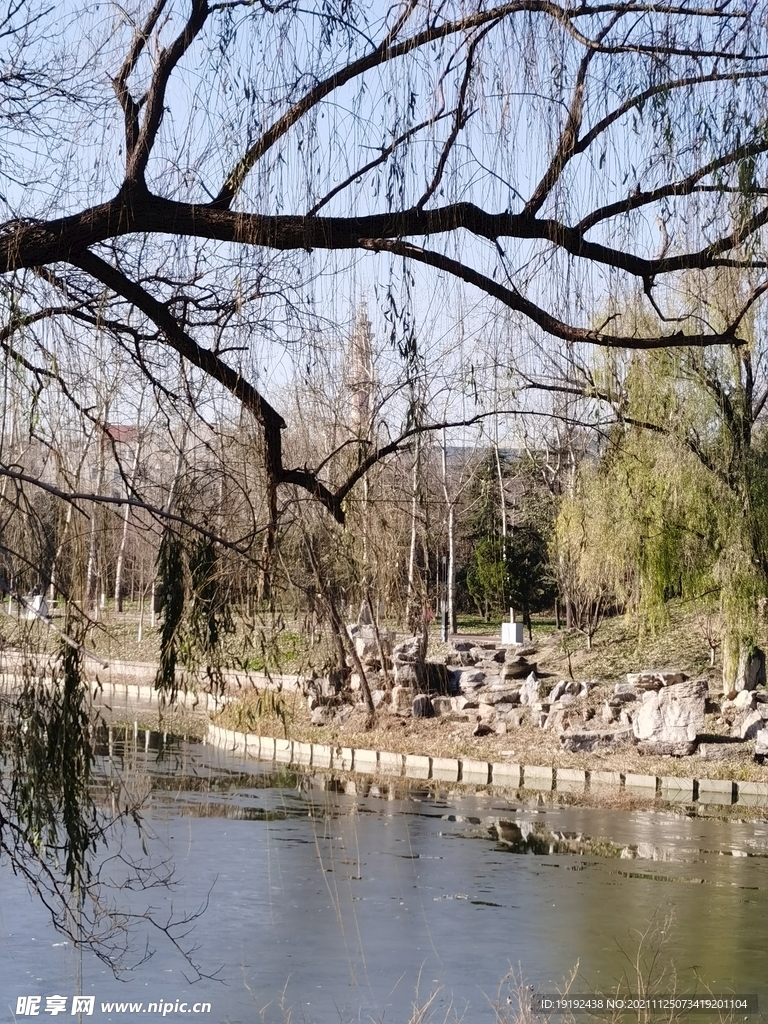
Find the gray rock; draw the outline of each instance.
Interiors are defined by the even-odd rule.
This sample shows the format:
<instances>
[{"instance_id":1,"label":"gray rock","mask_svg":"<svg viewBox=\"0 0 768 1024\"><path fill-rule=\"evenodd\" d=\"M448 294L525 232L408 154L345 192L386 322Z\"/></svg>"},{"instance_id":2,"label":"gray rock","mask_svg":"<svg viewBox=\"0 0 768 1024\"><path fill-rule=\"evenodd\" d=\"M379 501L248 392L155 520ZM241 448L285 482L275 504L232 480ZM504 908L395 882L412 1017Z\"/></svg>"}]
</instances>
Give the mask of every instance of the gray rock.
<instances>
[{"instance_id":1,"label":"gray rock","mask_svg":"<svg viewBox=\"0 0 768 1024\"><path fill-rule=\"evenodd\" d=\"M375 707L377 708L386 702L388 694L387 691L380 689L376 689L371 692L372 701Z\"/></svg>"},{"instance_id":2,"label":"gray rock","mask_svg":"<svg viewBox=\"0 0 768 1024\"><path fill-rule=\"evenodd\" d=\"M484 658L476 662L477 667L494 674L499 674L504 667L492 659Z\"/></svg>"},{"instance_id":3,"label":"gray rock","mask_svg":"<svg viewBox=\"0 0 768 1024\"><path fill-rule=\"evenodd\" d=\"M618 720L619 716L619 709L611 703L607 702L601 707L601 718L604 723L610 724Z\"/></svg>"},{"instance_id":4,"label":"gray rock","mask_svg":"<svg viewBox=\"0 0 768 1024\"><path fill-rule=\"evenodd\" d=\"M570 714L567 708L563 708L559 704L550 710L542 727L546 731L552 731L561 733L569 727L570 719Z\"/></svg>"},{"instance_id":5,"label":"gray rock","mask_svg":"<svg viewBox=\"0 0 768 1024\"><path fill-rule=\"evenodd\" d=\"M751 710L755 708L757 702L756 695L752 690L745 689L738 692L732 703L737 708L742 709L747 709Z\"/></svg>"},{"instance_id":6,"label":"gray rock","mask_svg":"<svg viewBox=\"0 0 768 1024\"><path fill-rule=\"evenodd\" d=\"M376 663L379 661L379 655L378 646L374 636L362 635L358 635L355 639L355 649L359 658L364 665Z\"/></svg>"},{"instance_id":7,"label":"gray rock","mask_svg":"<svg viewBox=\"0 0 768 1024\"><path fill-rule=\"evenodd\" d=\"M494 732L498 735L504 735L507 733L508 727L506 722L502 720L498 720L493 724Z\"/></svg>"},{"instance_id":8,"label":"gray rock","mask_svg":"<svg viewBox=\"0 0 768 1024\"><path fill-rule=\"evenodd\" d=\"M475 663L486 658L487 652L484 648L477 646L470 648L469 654L474 658Z\"/></svg>"},{"instance_id":9,"label":"gray rock","mask_svg":"<svg viewBox=\"0 0 768 1024\"><path fill-rule=\"evenodd\" d=\"M741 739L746 740L755 738L759 732L763 730L764 722L760 711L754 710L747 713L738 723L738 734Z\"/></svg>"},{"instance_id":10,"label":"gray rock","mask_svg":"<svg viewBox=\"0 0 768 1024\"><path fill-rule=\"evenodd\" d=\"M462 672L459 679L459 687L461 691L474 690L483 686L485 681L485 673L478 670L471 670Z\"/></svg>"},{"instance_id":11,"label":"gray rock","mask_svg":"<svg viewBox=\"0 0 768 1024\"><path fill-rule=\"evenodd\" d=\"M423 661L422 638L417 636L413 636L402 641L393 648L392 653L393 660L395 664L415 664Z\"/></svg>"},{"instance_id":12,"label":"gray rock","mask_svg":"<svg viewBox=\"0 0 768 1024\"><path fill-rule=\"evenodd\" d=\"M633 739L632 729L626 729L591 731L569 731L561 733L560 742L563 749L569 752L587 752L614 748L632 743Z\"/></svg>"},{"instance_id":13,"label":"gray rock","mask_svg":"<svg viewBox=\"0 0 768 1024\"><path fill-rule=\"evenodd\" d=\"M742 742L700 742L698 746L698 756L708 761L718 761L727 759L732 757L742 749Z\"/></svg>"},{"instance_id":14,"label":"gray rock","mask_svg":"<svg viewBox=\"0 0 768 1024\"><path fill-rule=\"evenodd\" d=\"M680 741L676 742L661 740L656 741L652 740L642 741L637 744L637 749L640 754L652 756L672 756L679 757L692 755L696 749L696 741Z\"/></svg>"},{"instance_id":15,"label":"gray rock","mask_svg":"<svg viewBox=\"0 0 768 1024\"><path fill-rule=\"evenodd\" d=\"M628 689L614 694L608 699L611 706L617 707L623 704L634 702L643 692L654 692L652 691L637 691L634 687L630 690Z\"/></svg>"},{"instance_id":16,"label":"gray rock","mask_svg":"<svg viewBox=\"0 0 768 1024\"><path fill-rule=\"evenodd\" d=\"M311 724L317 726L329 725L333 718L333 714L330 708L325 705L319 705L313 709L311 715Z\"/></svg>"},{"instance_id":17,"label":"gray rock","mask_svg":"<svg viewBox=\"0 0 768 1024\"><path fill-rule=\"evenodd\" d=\"M740 651L736 680L734 685L735 691L752 691L758 686L766 686L766 661L764 652L760 648L755 648L750 651L744 650Z\"/></svg>"},{"instance_id":18,"label":"gray rock","mask_svg":"<svg viewBox=\"0 0 768 1024\"><path fill-rule=\"evenodd\" d=\"M454 698L446 696L436 696L432 698L432 703L435 716L441 717L449 714L454 711L453 702Z\"/></svg>"},{"instance_id":19,"label":"gray rock","mask_svg":"<svg viewBox=\"0 0 768 1024\"><path fill-rule=\"evenodd\" d=\"M411 699L410 687L406 687L401 685L394 685L391 696L392 702L391 706L393 713L401 713L410 709L411 703Z\"/></svg>"},{"instance_id":20,"label":"gray rock","mask_svg":"<svg viewBox=\"0 0 768 1024\"><path fill-rule=\"evenodd\" d=\"M419 668L416 664L406 663L396 663L394 672L395 682L398 686L408 686L414 688L420 687L424 672L419 672Z\"/></svg>"},{"instance_id":21,"label":"gray rock","mask_svg":"<svg viewBox=\"0 0 768 1024\"><path fill-rule=\"evenodd\" d=\"M560 680L552 689L549 694L549 700L553 702L557 701L564 692L565 694L568 683L566 680Z\"/></svg>"},{"instance_id":22,"label":"gray rock","mask_svg":"<svg viewBox=\"0 0 768 1024\"><path fill-rule=\"evenodd\" d=\"M768 755L768 729L761 729L756 735L755 755L758 757L764 757Z\"/></svg>"},{"instance_id":23,"label":"gray rock","mask_svg":"<svg viewBox=\"0 0 768 1024\"><path fill-rule=\"evenodd\" d=\"M677 743L687 743L695 740L699 730L703 727L705 714L705 699L709 688L705 679L665 686L661 691L651 691L646 694L635 715L632 725L635 737L642 741Z\"/></svg>"},{"instance_id":24,"label":"gray rock","mask_svg":"<svg viewBox=\"0 0 768 1024\"><path fill-rule=\"evenodd\" d=\"M539 699L541 687L541 683L536 677L535 673L531 673L525 681L520 690L520 703L523 705L528 705L536 703Z\"/></svg>"},{"instance_id":25,"label":"gray rock","mask_svg":"<svg viewBox=\"0 0 768 1024\"><path fill-rule=\"evenodd\" d=\"M514 657L510 660L509 656L505 661L500 672L502 678L507 679L525 679L532 672L536 672L538 666L534 663L530 663L527 659L520 657Z\"/></svg>"},{"instance_id":26,"label":"gray rock","mask_svg":"<svg viewBox=\"0 0 768 1024\"><path fill-rule=\"evenodd\" d=\"M451 698L452 710L457 713L462 713L465 709L470 710L478 708L478 702L475 698L462 695Z\"/></svg>"},{"instance_id":27,"label":"gray rock","mask_svg":"<svg viewBox=\"0 0 768 1024\"><path fill-rule=\"evenodd\" d=\"M521 687L511 687L498 684L492 684L488 688L483 691L483 698L487 703L494 704L504 703L511 704L520 704Z\"/></svg>"},{"instance_id":28,"label":"gray rock","mask_svg":"<svg viewBox=\"0 0 768 1024\"><path fill-rule=\"evenodd\" d=\"M478 705L477 712L481 719L487 721L495 719L496 713L494 706L481 701Z\"/></svg>"},{"instance_id":29,"label":"gray rock","mask_svg":"<svg viewBox=\"0 0 768 1024\"><path fill-rule=\"evenodd\" d=\"M656 690L684 682L688 678L683 672L670 670L644 670L639 673L627 673L627 683L641 690Z\"/></svg>"},{"instance_id":30,"label":"gray rock","mask_svg":"<svg viewBox=\"0 0 768 1024\"><path fill-rule=\"evenodd\" d=\"M515 703L501 702L493 704L497 717L506 717L512 711L516 709Z\"/></svg>"},{"instance_id":31,"label":"gray rock","mask_svg":"<svg viewBox=\"0 0 768 1024\"><path fill-rule=\"evenodd\" d=\"M432 718L435 714L434 708L430 699L426 694L419 694L412 700L412 714L414 718Z\"/></svg>"},{"instance_id":32,"label":"gray rock","mask_svg":"<svg viewBox=\"0 0 768 1024\"><path fill-rule=\"evenodd\" d=\"M616 683L614 687L614 697L620 700L625 701L634 700L638 698L639 694L639 690L634 684L626 683Z\"/></svg>"},{"instance_id":33,"label":"gray rock","mask_svg":"<svg viewBox=\"0 0 768 1024\"><path fill-rule=\"evenodd\" d=\"M527 712L523 709L515 709L505 714L505 721L509 728L519 728L524 722Z\"/></svg>"}]
</instances>

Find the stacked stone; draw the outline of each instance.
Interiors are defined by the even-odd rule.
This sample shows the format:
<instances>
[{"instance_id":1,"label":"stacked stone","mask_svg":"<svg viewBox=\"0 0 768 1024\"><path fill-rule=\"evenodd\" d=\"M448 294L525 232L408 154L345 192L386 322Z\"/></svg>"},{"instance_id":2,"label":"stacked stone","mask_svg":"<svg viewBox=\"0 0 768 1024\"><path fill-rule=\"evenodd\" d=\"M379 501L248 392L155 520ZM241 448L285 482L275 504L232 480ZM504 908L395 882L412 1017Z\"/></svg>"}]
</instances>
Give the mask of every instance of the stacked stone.
<instances>
[{"instance_id":1,"label":"stacked stone","mask_svg":"<svg viewBox=\"0 0 768 1024\"><path fill-rule=\"evenodd\" d=\"M423 692L426 688L426 665L423 638L418 636L412 636L398 643L393 649L393 659L395 678L395 684L392 694L392 710L396 713L405 713L409 711L416 717L433 717L435 713L434 707L428 695Z\"/></svg>"}]
</instances>

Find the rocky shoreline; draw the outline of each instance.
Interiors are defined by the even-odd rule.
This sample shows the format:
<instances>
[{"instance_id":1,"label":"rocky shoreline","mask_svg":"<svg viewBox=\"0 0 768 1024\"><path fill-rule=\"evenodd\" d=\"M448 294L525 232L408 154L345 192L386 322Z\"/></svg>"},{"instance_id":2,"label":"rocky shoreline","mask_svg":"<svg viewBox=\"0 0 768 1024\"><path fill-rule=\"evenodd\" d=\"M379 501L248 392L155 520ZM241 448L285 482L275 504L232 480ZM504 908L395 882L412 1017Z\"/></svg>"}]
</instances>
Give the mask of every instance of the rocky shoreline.
<instances>
[{"instance_id":1,"label":"rocky shoreline","mask_svg":"<svg viewBox=\"0 0 768 1024\"><path fill-rule=\"evenodd\" d=\"M760 765L768 752L768 692L765 688L765 657L758 650L741 666L735 689L727 694L714 692L707 677L691 678L678 669L646 669L627 673L625 679L612 684L591 679L553 679L538 669L536 646L506 646L493 642L453 641L439 660L427 658L424 638L413 636L393 645L388 634L376 634L372 626L348 627L376 709L403 718L442 720L471 726L472 737L513 736L526 725L557 737L562 752L587 754L628 751L643 757L688 758L695 754L711 762L747 756ZM312 726L343 726L355 709L362 684L359 674L352 672L349 691L328 680L310 682L309 708Z\"/></svg>"}]
</instances>

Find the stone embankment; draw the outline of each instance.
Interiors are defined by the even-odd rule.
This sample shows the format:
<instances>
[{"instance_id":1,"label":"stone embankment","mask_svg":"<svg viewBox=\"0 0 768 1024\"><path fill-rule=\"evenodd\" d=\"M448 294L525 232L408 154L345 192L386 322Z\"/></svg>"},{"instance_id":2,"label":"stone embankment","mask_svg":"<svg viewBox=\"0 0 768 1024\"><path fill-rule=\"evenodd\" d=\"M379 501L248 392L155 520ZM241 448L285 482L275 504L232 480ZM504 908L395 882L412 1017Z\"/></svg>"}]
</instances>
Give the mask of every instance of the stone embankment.
<instances>
[{"instance_id":1,"label":"stone embankment","mask_svg":"<svg viewBox=\"0 0 768 1024\"><path fill-rule=\"evenodd\" d=\"M329 770L367 775L457 783L480 787L491 786L505 790L589 794L604 797L621 789L638 797L676 802L722 805L768 806L768 784L703 778L660 777L649 775L482 761L463 758L433 757L304 742L235 731L209 724L205 742L228 752L274 763L325 771Z\"/></svg>"},{"instance_id":2,"label":"stone embankment","mask_svg":"<svg viewBox=\"0 0 768 1024\"><path fill-rule=\"evenodd\" d=\"M105 662L92 658L84 663L84 674L92 691L106 699L128 702L139 701L157 705L159 696L154 684L158 667L157 663L116 660ZM303 676L289 674L269 675L263 673L226 671L222 673L227 692L222 695L210 693L190 683L181 686L176 701L187 709L203 712L216 712L241 692L254 689L277 689L288 692L306 692L306 681ZM0 658L0 689L10 693L18 687L25 673L31 671L46 673L46 661L40 660L36 666L34 660L13 652L4 652Z\"/></svg>"},{"instance_id":3,"label":"stone embankment","mask_svg":"<svg viewBox=\"0 0 768 1024\"><path fill-rule=\"evenodd\" d=\"M392 647L389 635L375 637L372 627L349 626L376 705L396 715L472 722L474 736L505 735L528 724L552 734L566 753L592 753L633 748L639 755L684 758L696 753L705 760L718 761L733 757L754 741L754 758L760 763L768 753L768 693L765 689L765 656L757 649L740 664L734 691L728 694L711 693L707 678L690 679L678 670L649 670L627 673L626 680L611 684L594 680L558 680L553 686L538 669L535 646L501 646L492 642L456 641L449 647L441 665L426 660L422 638L410 637ZM327 695L320 692L310 703L313 725L340 725L352 709L351 703L328 706ZM359 679L352 675L352 690L359 688Z\"/></svg>"}]
</instances>

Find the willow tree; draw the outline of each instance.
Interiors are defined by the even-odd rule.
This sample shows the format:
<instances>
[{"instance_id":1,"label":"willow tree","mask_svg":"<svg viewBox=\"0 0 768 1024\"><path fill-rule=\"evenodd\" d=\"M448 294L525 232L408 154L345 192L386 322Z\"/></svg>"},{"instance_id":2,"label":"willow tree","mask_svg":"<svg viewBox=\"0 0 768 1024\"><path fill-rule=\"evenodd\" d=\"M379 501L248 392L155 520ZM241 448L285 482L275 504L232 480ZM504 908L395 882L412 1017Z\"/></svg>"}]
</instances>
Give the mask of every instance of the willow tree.
<instances>
[{"instance_id":1,"label":"willow tree","mask_svg":"<svg viewBox=\"0 0 768 1024\"><path fill-rule=\"evenodd\" d=\"M5 312L4 351L30 368L42 387L67 387L70 369L62 353L68 343L87 349L94 331L107 331L159 385L169 360L181 359L233 395L262 427L271 518L275 518L279 485L303 487L342 522L345 497L370 468L365 460L333 488L321 468L284 464L281 436L286 421L260 385L257 369L266 349L289 345L325 315L327 297L362 259L365 273L384 282L394 341L406 355L415 343L413 290L421 280L434 291L461 281L555 339L622 348L655 348L682 344L679 324L628 337L594 320L607 295L640 280L651 302L664 281L692 268L708 272L728 264L762 267L763 226L768 212L759 183L768 148L765 119L768 61L763 4L723 5L628 2L564 4L533 0L472 5L415 0L389 7L249 3L242 0L155 0L154 4L72 6L67 34L56 37L61 12L28 2L10 8L5 30L20 43L4 60L0 83L14 120L1 139L5 221L0 228L0 258ZM719 329L688 330L686 345L731 343L741 312ZM747 303L763 294L759 283Z\"/></svg>"},{"instance_id":2,"label":"willow tree","mask_svg":"<svg viewBox=\"0 0 768 1024\"><path fill-rule=\"evenodd\" d=\"M728 689L733 681L738 656L754 643L759 600L768 594L768 439L763 420L768 394L768 365L763 343L764 319L751 308L742 316L732 345L680 348L641 353L612 353L589 364L570 365L570 379L541 386L580 395L593 410L608 407L607 432L598 470L584 466L576 508L595 501L611 508L610 521L602 532L593 525L590 545L600 544L608 561L615 557L619 540L620 558L631 565L625 599L651 619L662 617L665 599L674 594L691 599L719 593L727 629L724 681ZM751 289L748 273L721 272L705 300L695 277L677 294L678 312L687 302L691 317L716 327L727 321L733 310L744 307L744 297ZM637 316L637 309L616 315L625 321Z\"/></svg>"},{"instance_id":3,"label":"willow tree","mask_svg":"<svg viewBox=\"0 0 768 1024\"><path fill-rule=\"evenodd\" d=\"M765 2L707 4L627 0L605 2L410 0L395 5L253 0L137 0L127 5L19 0L0 11L0 177L0 346L4 355L4 386L24 375L26 432L48 451L61 439L45 434L38 414L53 393L61 395L86 422L98 419L89 387L97 338L123 350L165 405L205 420L211 402L225 396L259 427L266 525L254 524L247 543L228 543L244 561L277 544L278 490L297 487L343 524L347 500L375 463L412 440L413 432L365 445L368 452L339 480L333 463L283 455L285 420L268 388L276 353L305 353L308 339L320 344L340 294L351 293L362 276L377 285L395 348L411 366L426 294L441 317L450 316L452 287L468 287L490 311L502 307L548 339L628 350L734 344L744 312L763 301L765 258L768 62ZM703 284L723 266L749 266L758 279L721 326L659 318L651 331L617 329L618 321L599 318L609 295L622 299L640 281L647 306L664 307L666 283L696 269ZM30 494L43 487L61 503L77 497L15 460L4 445L0 458L3 559L35 563L34 553L9 550L10 520L29 515ZM138 488L129 499L171 526L179 518ZM211 530L202 508L190 525L220 548L227 538ZM128 501L81 493L77 500Z\"/></svg>"}]
</instances>

